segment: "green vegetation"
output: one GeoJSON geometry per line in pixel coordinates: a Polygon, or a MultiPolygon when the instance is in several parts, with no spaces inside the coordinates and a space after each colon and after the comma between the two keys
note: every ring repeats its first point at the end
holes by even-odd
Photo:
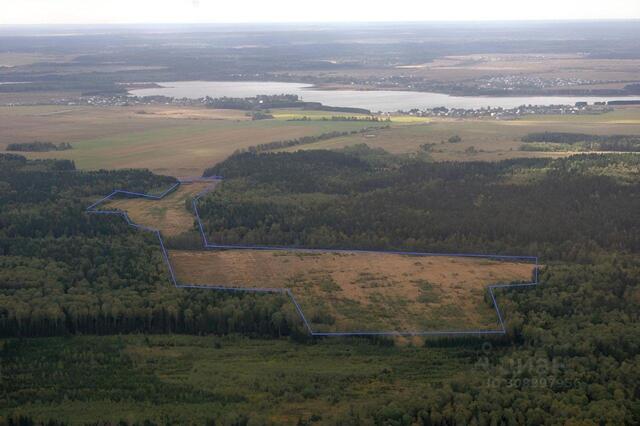
{"type": "MultiPolygon", "coordinates": [[[[391,114],[391,128],[361,129],[386,125],[366,110],[328,107],[286,95],[208,101],[213,108],[203,108],[201,101],[163,98],[127,99],[126,89],[153,86],[145,82],[198,81],[281,81],[308,83],[321,89],[408,90],[466,95],[610,97],[638,94],[639,23],[619,20],[614,22],[519,23],[517,37],[509,37],[515,27],[496,24],[305,26],[163,28],[163,31],[76,28],[64,34],[39,28],[4,28],[0,37],[0,103],[7,105],[0,112],[0,151],[15,142],[49,141],[17,147],[27,156],[0,155],[0,425],[198,425],[485,426],[520,425],[597,426],[640,425],[640,161],[636,155],[588,155],[553,161],[572,152],[639,150],[640,108],[625,106],[606,113],[527,116],[512,120],[432,118],[391,114]],[[126,225],[121,218],[86,215],[86,206],[117,188],[154,192],[164,189],[175,180],[132,167],[178,176],[194,175],[219,163],[212,171],[230,178],[202,203],[211,239],[233,242],[532,254],[541,256],[540,286],[495,292],[507,323],[507,335],[482,338],[377,339],[310,339],[289,299],[279,296],[172,289],[155,238],[126,225]],[[340,152],[266,153],[266,151],[346,148],[340,152]],[[226,157],[249,147],[252,152],[226,157]]],[[[433,281],[409,274],[418,304],[436,304],[445,316],[458,309],[433,281]]],[[[377,304],[345,306],[356,314],[378,319],[392,310],[397,291],[375,296],[377,304]]],[[[339,281],[319,272],[312,277],[300,275],[299,286],[314,283],[327,298],[335,295],[339,281]]],[[[358,285],[394,289],[395,283],[365,266],[355,275],[358,285]]],[[[311,320],[328,326],[341,319],[325,311],[326,298],[308,310],[311,320]]],[[[192,248],[201,244],[196,228],[167,241],[174,247],[192,248]]],[[[148,216],[171,220],[171,208],[157,207],[148,216]]],[[[475,292],[491,308],[489,296],[475,292]]],[[[381,109],[396,109],[380,99],[381,109]]]]}
{"type": "Polygon", "coordinates": [[[300,102],[297,95],[282,94],[284,95],[261,95],[253,97],[241,98],[224,97],[218,98],[205,98],[206,106],[210,108],[227,109],[252,110],[257,110],[273,108],[283,108],[297,106],[300,102]]]}
{"type": "Polygon", "coordinates": [[[41,152],[54,151],[62,151],[72,149],[72,146],[68,143],[63,142],[58,144],[56,144],[49,142],[45,142],[33,141],[35,142],[23,143],[12,143],[7,145],[6,150],[9,151],[41,152]]]}
{"type": "MultiPolygon", "coordinates": [[[[155,105],[123,107],[47,106],[0,107],[0,150],[4,151],[8,144],[20,141],[47,141],[54,144],[69,143],[74,149],[61,151],[37,152],[25,152],[26,158],[39,159],[72,159],[79,169],[103,169],[147,168],[158,173],[179,176],[200,175],[205,168],[225,159],[236,150],[274,141],[290,140],[333,132],[347,132],[389,123],[331,120],[291,121],[278,119],[250,120],[243,112],[235,110],[223,110],[167,105],[155,105]]],[[[305,116],[317,113],[339,115],[335,113],[316,111],[304,111],[305,116]]],[[[282,110],[272,110],[270,115],[279,114],[282,110]]]]}
{"type": "Polygon", "coordinates": [[[318,102],[305,102],[299,99],[298,95],[288,94],[283,94],[279,95],[259,95],[254,97],[240,98],[225,97],[217,98],[204,98],[205,105],[210,108],[247,110],[251,111],[258,110],[263,110],[273,108],[300,108],[312,110],[319,110],[363,114],[370,114],[369,110],[359,108],[341,107],[325,106],[318,102]]]}
{"type": "MultiPolygon", "coordinates": [[[[411,425],[493,424],[610,425],[639,423],[640,271],[637,219],[638,159],[632,155],[590,155],[557,160],[515,160],[498,163],[430,163],[398,157],[361,146],[344,152],[308,151],[292,154],[240,154],[209,170],[229,177],[221,189],[203,200],[202,209],[213,236],[244,241],[314,245],[351,243],[360,246],[479,249],[542,255],[541,286],[497,292],[509,331],[505,337],[434,339],[397,346],[387,339],[310,339],[303,333],[292,305],[282,296],[179,291],[170,286],[155,240],[130,228],[120,219],[95,218],[83,212],[86,206],[115,187],[149,192],[166,186],[174,180],[144,171],[78,172],[70,161],[29,161],[18,155],[0,155],[0,326],[1,347],[0,415],[5,424],[140,424],[193,424],[248,425],[274,424],[411,425]]],[[[428,304],[440,297],[429,282],[419,282],[420,299],[428,304]]],[[[329,292],[334,284],[326,280],[321,286],[329,292]]],[[[377,278],[363,275],[369,284],[377,278]]]]}
{"type": "Polygon", "coordinates": [[[598,265],[560,265],[547,268],[542,275],[543,286],[526,290],[511,290],[499,296],[511,323],[509,341],[486,339],[428,341],[426,347],[388,347],[357,339],[329,339],[299,344],[280,340],[253,340],[232,336],[128,336],[5,340],[1,354],[3,362],[0,413],[15,418],[22,414],[36,420],[56,419],[78,423],[104,421],[140,424],[146,420],[152,424],[185,423],[234,425],[285,424],[496,424],[636,424],[640,419],[637,402],[640,374],[637,361],[640,338],[638,311],[640,262],[619,255],[598,258],[598,265]]]}
{"type": "Polygon", "coordinates": [[[413,154],[417,152],[428,152],[433,161],[496,161],[514,158],[551,157],[566,156],[571,152],[578,152],[578,147],[557,145],[558,149],[550,154],[552,143],[522,142],[522,138],[531,133],[597,133],[603,135],[640,135],[639,108],[615,110],[601,115],[548,115],[529,116],[514,120],[447,120],[435,118],[422,118],[426,123],[403,123],[405,118],[420,118],[407,116],[391,116],[391,129],[375,131],[365,135],[359,134],[332,139],[290,149],[289,151],[301,149],[339,149],[349,146],[365,143],[372,147],[384,149],[393,154],[413,154]],[[458,135],[462,141],[455,143],[446,143],[452,135],[458,135]],[[471,145],[478,151],[474,153],[465,152],[471,145]],[[533,146],[545,145],[547,152],[533,146]]]}
{"type": "MultiPolygon", "coordinates": [[[[283,149],[308,144],[340,137],[371,132],[373,130],[384,128],[388,128],[388,126],[382,127],[366,127],[362,129],[341,132],[339,131],[326,132],[316,136],[306,136],[299,138],[281,141],[275,141],[254,146],[251,146],[247,148],[236,150],[234,154],[240,154],[244,152],[248,152],[256,154],[259,153],[283,149]]],[[[361,120],[337,120],[340,121],[363,121],[361,120]]]]}
{"type": "Polygon", "coordinates": [[[498,162],[434,163],[388,156],[387,163],[379,154],[377,162],[367,160],[366,149],[359,152],[302,151],[294,153],[246,154],[237,155],[205,172],[225,176],[226,180],[219,189],[201,200],[199,210],[210,240],[233,244],[290,245],[330,248],[401,249],[413,251],[536,254],[545,259],[587,260],[595,253],[611,250],[640,251],[640,225],[636,219],[640,206],[638,179],[640,158],[634,155],[579,156],[562,159],[523,159],[498,162]],[[617,178],[602,172],[609,169],[628,170],[627,174],[617,178]]]}
{"type": "Polygon", "coordinates": [[[640,152],[640,136],[634,135],[593,135],[577,133],[550,132],[534,133],[528,134],[521,139],[527,144],[520,149],[528,151],[609,151],[636,152],[640,152]]]}
{"type": "Polygon", "coordinates": [[[397,114],[385,116],[384,115],[360,114],[345,112],[307,109],[294,108],[290,109],[282,109],[270,110],[275,119],[285,121],[329,121],[333,122],[346,121],[355,121],[395,123],[420,123],[428,121],[428,118],[420,117],[409,115],[397,114]]]}
{"type": "Polygon", "coordinates": [[[138,170],[86,172],[77,172],[70,161],[30,161],[18,155],[1,155],[0,163],[0,271],[0,337],[50,336],[72,334],[105,334],[139,332],[154,333],[217,333],[240,332],[264,336],[289,335],[298,332],[299,319],[288,299],[281,296],[258,297],[249,294],[233,295],[210,291],[185,291],[174,288],[168,280],[157,241],[152,235],[133,230],[119,217],[106,218],[85,214],[85,207],[116,188],[127,188],[133,191],[144,192],[169,185],[173,179],[138,170]]]}
{"type": "Polygon", "coordinates": [[[259,120],[272,119],[275,117],[274,116],[267,112],[257,111],[251,111],[253,112],[248,112],[247,115],[250,116],[252,120],[259,120]]]}
{"type": "MultiPolygon", "coordinates": [[[[329,117],[323,116],[315,119],[322,121],[358,121],[381,122],[391,122],[391,117],[383,118],[376,116],[359,116],[333,115],[329,117]]],[[[308,115],[302,115],[304,116],[289,118],[288,121],[311,121],[314,119],[308,115]]]]}

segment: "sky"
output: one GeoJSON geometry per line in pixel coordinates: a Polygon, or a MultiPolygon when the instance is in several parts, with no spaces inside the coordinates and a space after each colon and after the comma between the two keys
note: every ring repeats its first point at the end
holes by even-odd
{"type": "Polygon", "coordinates": [[[341,22],[418,21],[557,20],[586,19],[640,19],[640,0],[407,0],[237,0],[0,0],[0,25],[41,24],[127,24],[150,23],[223,23],[246,22],[341,22]]]}

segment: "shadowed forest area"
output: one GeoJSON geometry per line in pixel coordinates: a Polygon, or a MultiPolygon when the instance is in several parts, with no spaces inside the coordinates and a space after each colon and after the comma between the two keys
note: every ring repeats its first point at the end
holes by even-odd
{"type": "Polygon", "coordinates": [[[393,156],[382,151],[360,146],[342,152],[313,151],[259,155],[247,154],[237,155],[205,172],[226,177],[220,188],[200,200],[199,209],[211,242],[308,246],[312,247],[411,250],[430,252],[537,255],[546,261],[555,260],[587,261],[610,250],[632,252],[640,249],[640,231],[635,212],[640,211],[638,180],[639,157],[632,155],[589,155],[558,159],[521,159],[498,162],[430,162],[393,156]]]}

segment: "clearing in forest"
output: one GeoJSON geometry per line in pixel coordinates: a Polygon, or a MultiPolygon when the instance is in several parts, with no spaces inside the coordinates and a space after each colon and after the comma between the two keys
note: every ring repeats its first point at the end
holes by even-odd
{"type": "MultiPolygon", "coordinates": [[[[533,265],[522,259],[497,259],[482,257],[391,253],[379,252],[289,249],[281,250],[231,249],[215,250],[170,250],[166,259],[170,264],[178,287],[192,286],[235,289],[280,291],[290,294],[298,304],[303,318],[314,333],[365,333],[388,332],[411,333],[430,331],[466,331],[499,332],[501,327],[488,285],[532,282],[533,265]]],[[[218,181],[212,180],[184,182],[161,199],[137,198],[110,198],[103,203],[104,211],[125,211],[133,223],[158,230],[163,237],[174,237],[195,231],[199,227],[190,208],[194,197],[215,187],[218,181]]]]}
{"type": "Polygon", "coordinates": [[[159,230],[163,236],[174,236],[179,235],[193,228],[195,219],[192,213],[186,207],[197,194],[209,188],[214,188],[218,181],[197,181],[188,183],[183,183],[175,190],[159,200],[143,198],[118,198],[109,200],[104,206],[110,210],[116,209],[127,212],[130,219],[135,223],[159,230]]]}
{"type": "Polygon", "coordinates": [[[402,255],[386,253],[352,252],[308,252],[255,250],[193,251],[171,250],[169,255],[179,282],[239,288],[282,288],[291,290],[313,330],[319,332],[390,331],[411,332],[425,330],[495,330],[499,327],[495,309],[486,297],[488,284],[519,282],[530,282],[532,278],[532,267],[531,263],[509,262],[480,258],[402,255]]]}

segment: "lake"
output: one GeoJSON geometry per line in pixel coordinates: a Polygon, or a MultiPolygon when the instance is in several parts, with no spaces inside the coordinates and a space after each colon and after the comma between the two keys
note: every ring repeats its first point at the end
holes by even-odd
{"type": "Polygon", "coordinates": [[[488,107],[514,108],[523,105],[546,105],[573,104],[578,101],[597,102],[619,99],[625,99],[625,97],[577,97],[563,96],[509,97],[454,96],[437,93],[423,92],[375,90],[369,91],[347,90],[317,90],[311,85],[299,83],[267,82],[182,81],[158,83],[162,87],[131,90],[130,94],[137,96],[152,96],[161,95],[177,98],[227,97],[245,98],[260,95],[293,94],[297,95],[305,102],[319,102],[331,106],[364,108],[373,111],[393,112],[399,110],[409,110],[413,108],[424,109],[439,107],[473,109],[488,107]]]}

